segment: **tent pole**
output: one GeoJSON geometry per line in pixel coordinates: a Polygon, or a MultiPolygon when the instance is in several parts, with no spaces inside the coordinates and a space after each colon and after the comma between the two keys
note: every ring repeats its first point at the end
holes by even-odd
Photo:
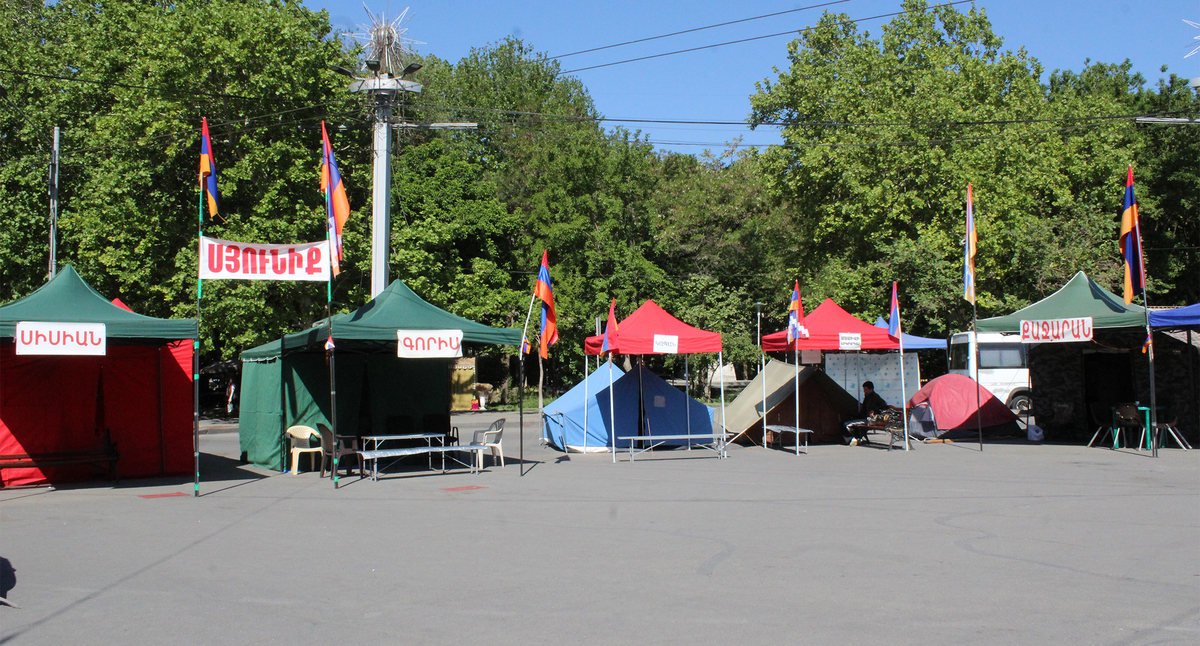
{"type": "MultiPolygon", "coordinates": [[[[688,355],[685,353],[685,397],[684,401],[686,414],[687,434],[690,435],[691,426],[690,423],[690,401],[687,392],[688,355]]],[[[686,450],[691,451],[691,442],[689,438],[686,450]]]]}
{"type": "Polygon", "coordinates": [[[287,448],[288,441],[285,436],[287,427],[287,406],[284,358],[284,347],[285,335],[281,335],[279,360],[280,368],[280,426],[280,449],[281,473],[288,471],[288,466],[287,462],[289,455],[287,448]]]}
{"type": "Polygon", "coordinates": [[[725,399],[725,390],[723,366],[723,351],[719,350],[718,357],[718,366],[720,370],[721,417],[721,423],[722,429],[720,447],[720,453],[721,457],[727,457],[725,444],[726,426],[725,399]]]}
{"type": "Polygon", "coordinates": [[[613,378],[612,374],[613,364],[613,356],[611,352],[609,354],[609,376],[610,408],[610,435],[612,447],[612,461],[616,464],[616,448],[615,444],[616,438],[616,430],[614,406],[613,391],[613,378]]]}
{"type": "Polygon", "coordinates": [[[758,343],[760,347],[760,376],[762,389],[762,407],[761,411],[763,434],[763,448],[767,447],[766,390],[765,361],[765,351],[763,348],[761,328],[761,304],[757,308],[757,331],[758,343]]]}

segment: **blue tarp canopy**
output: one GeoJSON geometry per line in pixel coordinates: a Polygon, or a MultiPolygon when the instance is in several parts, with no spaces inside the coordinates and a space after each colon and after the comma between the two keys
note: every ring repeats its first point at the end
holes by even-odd
{"type": "MultiPolygon", "coordinates": [[[[607,361],[580,383],[543,408],[543,436],[549,444],[560,450],[575,452],[603,452],[612,446],[612,417],[610,413],[610,369],[612,381],[612,410],[616,414],[616,436],[653,435],[711,435],[713,431],[713,409],[686,395],[641,365],[627,374],[607,361]],[[639,425],[639,407],[644,407],[644,423],[639,425]]],[[[628,448],[629,442],[616,441],[617,449],[628,448]]],[[[699,439],[695,443],[711,443],[711,438],[699,439]]],[[[685,445],[686,440],[666,444],[685,445]]]]}
{"type": "Polygon", "coordinates": [[[1149,314],[1151,328],[1167,328],[1184,329],[1188,328],[1200,330],[1200,303],[1193,304],[1168,310],[1158,311],[1152,310],[1149,314]]]}
{"type": "MultiPolygon", "coordinates": [[[[935,349],[947,350],[947,344],[945,339],[939,339],[920,337],[901,332],[902,336],[904,350],[935,349]]],[[[887,329],[889,327],[888,322],[881,317],[877,317],[874,327],[887,329]]]]}

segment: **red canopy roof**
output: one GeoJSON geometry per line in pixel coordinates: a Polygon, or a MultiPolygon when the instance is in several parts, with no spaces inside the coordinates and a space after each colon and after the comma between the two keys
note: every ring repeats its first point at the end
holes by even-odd
{"type": "Polygon", "coordinates": [[[976,428],[977,423],[984,428],[1016,420],[1017,416],[986,389],[967,376],[951,373],[932,379],[911,397],[907,405],[911,407],[926,402],[932,407],[938,430],[955,430],[976,428]],[[977,409],[979,413],[978,420],[976,414],[977,409]]]}
{"type": "Polygon", "coordinates": [[[786,330],[763,336],[763,349],[768,351],[818,350],[833,351],[847,349],[840,344],[840,333],[859,334],[861,342],[860,349],[868,350],[879,349],[899,349],[899,343],[888,336],[886,329],[875,327],[849,314],[830,299],[826,299],[814,310],[805,316],[804,324],[810,334],[808,338],[800,339],[794,344],[788,344],[786,330]]]}
{"type": "MultiPolygon", "coordinates": [[[[623,355],[720,352],[722,348],[721,334],[695,328],[680,321],[665,311],[652,300],[648,300],[634,312],[618,323],[617,332],[616,352],[623,355]],[[656,350],[655,337],[659,338],[659,346],[656,350]],[[676,347],[674,352],[665,348],[676,347]]],[[[602,346],[603,335],[585,338],[585,353],[591,355],[598,355],[602,346]]]]}

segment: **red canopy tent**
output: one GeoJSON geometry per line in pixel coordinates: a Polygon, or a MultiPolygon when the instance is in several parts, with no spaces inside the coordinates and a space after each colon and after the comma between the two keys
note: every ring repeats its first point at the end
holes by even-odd
{"type": "MultiPolygon", "coordinates": [[[[721,333],[702,330],[686,324],[669,314],[652,300],[649,300],[618,324],[618,336],[616,352],[623,355],[656,354],[720,353],[722,349],[721,333]]],[[[600,355],[604,335],[585,338],[585,352],[590,355],[600,355]]]]}
{"type": "MultiPolygon", "coordinates": [[[[626,355],[645,354],[684,354],[714,352],[718,353],[718,367],[723,366],[722,343],[721,334],[699,329],[682,322],[665,311],[652,300],[647,300],[644,304],[617,325],[615,344],[610,349],[613,353],[626,355]]],[[[599,335],[585,338],[585,355],[600,355],[603,345],[604,335],[599,335]]],[[[725,429],[723,371],[721,371],[721,427],[725,429]]],[[[614,429],[613,459],[615,463],[615,441],[616,433],[614,429]]],[[[610,386],[610,410],[613,404],[611,400],[612,390],[610,386]]],[[[687,371],[685,355],[685,376],[687,371]]],[[[690,430],[690,417],[687,424],[690,430]]],[[[587,371],[585,367],[585,385],[587,371]]]]}
{"type": "MultiPolygon", "coordinates": [[[[851,315],[830,299],[826,300],[804,318],[805,327],[809,332],[809,336],[789,344],[786,330],[762,336],[762,344],[765,351],[822,350],[827,351],[852,349],[873,350],[898,350],[900,346],[897,341],[888,336],[887,329],[873,326],[851,315]],[[842,334],[858,334],[860,342],[859,347],[849,348],[843,341],[842,334]]],[[[624,331],[622,327],[621,331],[623,339],[624,331]]]]}

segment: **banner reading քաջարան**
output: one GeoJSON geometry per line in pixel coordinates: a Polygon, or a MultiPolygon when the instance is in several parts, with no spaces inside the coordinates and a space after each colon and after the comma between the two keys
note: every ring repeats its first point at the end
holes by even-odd
{"type": "Polygon", "coordinates": [[[221,279],[295,281],[329,281],[331,275],[327,240],[310,243],[288,244],[262,244],[237,242],[205,237],[200,237],[199,278],[204,280],[221,279]]]}
{"type": "Polygon", "coordinates": [[[1076,342],[1091,341],[1093,337],[1093,317],[1081,317],[1079,318],[1070,318],[1043,320],[1020,320],[1021,339],[1022,343],[1057,342],[1076,342]]]}

